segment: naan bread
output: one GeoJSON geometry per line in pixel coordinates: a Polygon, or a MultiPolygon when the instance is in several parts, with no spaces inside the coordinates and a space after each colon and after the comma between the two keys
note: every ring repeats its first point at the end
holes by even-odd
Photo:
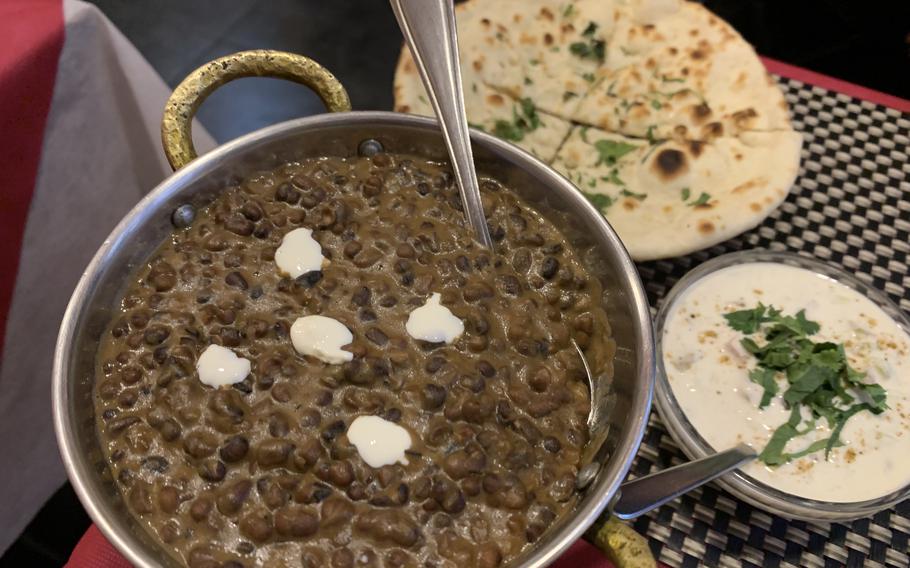
{"type": "MultiPolygon", "coordinates": [[[[757,225],[785,198],[798,172],[801,138],[791,127],[784,95],[766,71],[754,50],[734,29],[697,3],[678,0],[470,0],[455,7],[469,121],[534,153],[568,177],[600,207],[637,261],[682,255],[720,242],[757,225]],[[534,127],[515,130],[508,126],[532,123],[534,127]],[[534,123],[526,115],[529,108],[540,121],[534,123]]],[[[405,47],[394,79],[396,110],[432,115],[418,73],[405,47]]]]}
{"type": "Polygon", "coordinates": [[[607,217],[634,259],[641,261],[681,255],[719,243],[754,227],[784,200],[798,173],[801,136],[794,131],[754,132],[743,133],[738,137],[720,137],[709,142],[693,141],[667,141],[654,144],[593,128],[577,127],[560,150],[552,166],[575,183],[607,217]]]}
{"type": "Polygon", "coordinates": [[[742,131],[790,129],[786,103],[780,90],[767,72],[751,46],[730,26],[712,14],[700,4],[682,2],[663,17],[655,17],[652,10],[640,8],[620,19],[609,42],[607,63],[599,70],[599,81],[569,117],[575,121],[631,136],[641,137],[707,140],[720,136],[735,135],[742,131]]]}
{"type": "MultiPolygon", "coordinates": [[[[507,139],[545,161],[552,161],[560,144],[564,141],[571,127],[571,123],[558,117],[537,112],[533,104],[514,99],[487,86],[471,68],[465,68],[462,76],[466,112],[469,123],[473,126],[507,139]]],[[[428,116],[435,116],[415,64],[406,46],[400,56],[394,82],[395,111],[428,116]]]]}
{"type": "Polygon", "coordinates": [[[482,81],[497,90],[507,93],[515,98],[530,98],[540,110],[565,117],[570,116],[597,78],[597,70],[606,60],[606,45],[613,28],[614,9],[610,1],[598,0],[578,0],[573,2],[546,0],[471,0],[458,6],[458,28],[462,66],[473,69],[482,81]]]}

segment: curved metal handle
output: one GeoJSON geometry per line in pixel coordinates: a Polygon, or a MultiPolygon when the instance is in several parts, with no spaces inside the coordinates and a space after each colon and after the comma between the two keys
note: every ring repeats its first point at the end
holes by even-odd
{"type": "Polygon", "coordinates": [[[162,141],[166,156],[172,168],[176,171],[197,157],[191,134],[192,120],[203,101],[217,88],[238,78],[265,76],[285,79],[305,85],[315,91],[330,112],[351,111],[349,96],[339,81],[326,69],[311,59],[301,55],[273,50],[253,50],[235,53],[212,61],[191,72],[177,87],[167,101],[161,127],[162,141]]]}
{"type": "Polygon", "coordinates": [[[477,240],[487,248],[492,248],[492,242],[483,212],[468,130],[463,97],[453,2],[452,0],[391,0],[391,4],[405,39],[410,49],[440,124],[447,147],[466,216],[477,240]]]}
{"type": "Polygon", "coordinates": [[[650,550],[647,538],[638,533],[634,528],[612,516],[605,515],[602,521],[597,521],[582,537],[603,552],[616,568],[657,568],[658,565],[650,550]]]}
{"type": "Polygon", "coordinates": [[[624,483],[612,507],[612,514],[621,519],[633,519],[654,509],[734,469],[756,457],[755,451],[743,443],[733,448],[698,460],[689,462],[624,483]]]}

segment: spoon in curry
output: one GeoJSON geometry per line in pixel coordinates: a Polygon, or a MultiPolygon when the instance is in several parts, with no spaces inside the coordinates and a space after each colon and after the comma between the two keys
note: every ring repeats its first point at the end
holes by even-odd
{"type": "Polygon", "coordinates": [[[492,242],[482,207],[465,111],[458,51],[453,0],[391,0],[391,4],[406,42],[410,49],[439,122],[449,155],[466,217],[477,241],[487,248],[492,249],[492,242]]]}
{"type": "MultiPolygon", "coordinates": [[[[403,35],[410,49],[439,122],[452,165],[467,220],[478,242],[491,250],[492,243],[481,204],[479,188],[471,147],[463,97],[453,2],[449,0],[390,0],[403,35]]],[[[635,518],[755,458],[755,452],[747,446],[741,445],[729,450],[630,481],[622,485],[611,506],[612,514],[623,519],[635,518]]],[[[573,343],[581,358],[589,384],[592,402],[588,421],[593,443],[601,443],[580,470],[576,480],[577,489],[582,490],[594,481],[608,455],[607,444],[595,439],[595,433],[606,434],[596,403],[601,398],[595,395],[602,386],[599,381],[595,381],[583,352],[573,339],[573,343]]]]}
{"type": "MultiPolygon", "coordinates": [[[[633,519],[650,511],[745,464],[756,457],[755,451],[744,443],[707,457],[685,463],[623,483],[609,507],[611,514],[621,519],[633,519]]],[[[595,435],[604,428],[598,416],[599,409],[595,403],[602,398],[594,396],[597,388],[602,388],[603,381],[596,381],[582,349],[573,339],[571,340],[582,362],[592,397],[591,408],[588,418],[588,425],[592,435],[592,443],[596,443],[595,435]]],[[[593,482],[608,456],[607,444],[600,440],[600,444],[580,470],[576,479],[576,487],[581,491],[593,482]]]]}

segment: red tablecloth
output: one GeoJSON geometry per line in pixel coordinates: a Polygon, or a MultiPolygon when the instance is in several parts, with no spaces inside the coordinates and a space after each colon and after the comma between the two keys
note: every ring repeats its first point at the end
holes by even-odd
{"type": "MultiPolygon", "coordinates": [[[[107,541],[96,527],[92,526],[79,542],[65,568],[130,568],[131,566],[107,541]]],[[[578,541],[554,564],[552,568],[612,568],[612,566],[596,548],[584,541],[578,541]]]]}

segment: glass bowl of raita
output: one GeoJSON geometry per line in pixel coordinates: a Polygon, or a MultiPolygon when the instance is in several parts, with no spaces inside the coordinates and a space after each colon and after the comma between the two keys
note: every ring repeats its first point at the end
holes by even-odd
{"type": "Polygon", "coordinates": [[[891,507],[910,495],[910,319],[884,292],[839,268],[816,259],[787,252],[752,250],[723,255],[702,264],[682,278],[665,298],[656,320],[658,378],[655,403],[668,430],[690,459],[697,459],[743,443],[755,449],[758,458],[717,481],[723,488],[751,504],[787,518],[830,521],[862,518],[891,507]]]}

